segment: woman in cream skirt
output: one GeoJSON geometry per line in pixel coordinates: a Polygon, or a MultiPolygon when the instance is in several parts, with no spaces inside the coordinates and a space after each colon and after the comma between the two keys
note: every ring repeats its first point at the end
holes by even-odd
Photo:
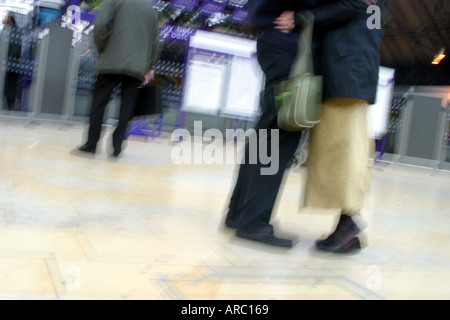
{"type": "Polygon", "coordinates": [[[317,248],[326,251],[348,252],[360,249],[360,242],[357,236],[362,230],[355,222],[364,206],[366,194],[370,185],[370,158],[374,151],[373,144],[369,138],[367,124],[367,111],[368,103],[364,100],[349,98],[341,98],[339,99],[331,99],[323,104],[322,111],[322,121],[311,132],[307,167],[308,171],[305,187],[305,206],[319,208],[335,208],[341,211],[340,219],[335,231],[326,240],[316,241],[317,248]]]}
{"type": "MultiPolygon", "coordinates": [[[[325,239],[316,241],[316,248],[323,251],[334,253],[352,252],[361,248],[359,236],[362,227],[355,222],[364,205],[370,179],[370,166],[369,161],[374,145],[369,139],[368,131],[367,110],[369,104],[374,104],[376,99],[380,61],[379,48],[382,39],[387,0],[336,1],[316,0],[317,7],[311,10],[315,21],[314,27],[315,39],[313,43],[316,73],[323,75],[323,84],[324,102],[322,108],[321,122],[311,130],[307,165],[308,173],[305,189],[305,206],[320,208],[337,208],[340,212],[339,221],[334,231],[325,239]],[[368,13],[367,6],[376,4],[378,9],[372,14],[368,13]]],[[[285,11],[275,22],[277,28],[283,32],[289,32],[294,28],[302,28],[302,12],[285,11]]]]}

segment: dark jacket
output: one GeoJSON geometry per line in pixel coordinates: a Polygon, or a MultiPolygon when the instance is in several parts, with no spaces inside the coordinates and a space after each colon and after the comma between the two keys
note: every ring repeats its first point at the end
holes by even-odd
{"type": "Polygon", "coordinates": [[[158,20],[157,13],[151,4],[146,0],[104,0],[100,8],[100,11],[96,20],[94,30],[94,40],[99,53],[103,54],[97,68],[99,73],[108,74],[117,74],[130,76],[143,81],[146,73],[155,65],[159,58],[160,50],[158,20]]]}
{"type": "MultiPolygon", "coordinates": [[[[383,34],[383,29],[368,29],[367,22],[372,13],[367,14],[367,6],[358,0],[333,1],[321,0],[321,4],[312,10],[315,17],[316,36],[321,42],[320,59],[321,73],[324,78],[324,99],[346,97],[363,99],[373,104],[376,98],[380,62],[379,49],[383,34]]],[[[380,0],[377,5],[382,9],[382,19],[386,10],[387,0],[380,0]]],[[[381,25],[383,28],[384,20],[381,25]]]]}
{"type": "MultiPolygon", "coordinates": [[[[367,5],[358,0],[251,0],[248,2],[249,12],[249,21],[261,31],[259,38],[276,46],[282,45],[288,48],[297,45],[298,35],[297,31],[287,34],[282,33],[273,27],[273,22],[284,10],[292,10],[298,12],[306,9],[312,11],[315,17],[315,34],[312,46],[316,73],[324,75],[324,99],[344,97],[360,98],[374,104],[377,89],[379,64],[379,45],[381,41],[383,32],[377,28],[372,30],[367,27],[367,21],[370,16],[367,12],[367,5]]],[[[379,5],[385,12],[387,0],[380,0],[379,5]]]]}

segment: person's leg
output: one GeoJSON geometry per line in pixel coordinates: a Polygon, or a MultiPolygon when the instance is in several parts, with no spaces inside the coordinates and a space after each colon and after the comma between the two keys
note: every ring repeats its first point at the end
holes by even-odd
{"type": "MultiPolygon", "coordinates": [[[[253,129],[255,134],[254,136],[249,136],[244,147],[242,163],[239,167],[238,175],[229,204],[229,210],[225,222],[228,227],[237,227],[244,204],[247,202],[246,197],[251,196],[258,196],[258,191],[249,191],[249,188],[254,188],[250,181],[255,173],[258,177],[263,167],[259,161],[258,148],[260,137],[260,130],[267,129],[267,134],[264,144],[270,148],[272,141],[272,130],[278,130],[276,123],[276,114],[274,111],[273,89],[267,88],[262,95],[260,103],[263,111],[263,115],[253,129]],[[257,158],[258,163],[250,163],[252,159],[257,158]]],[[[270,197],[276,196],[277,191],[273,190],[270,197]]],[[[258,229],[263,229],[270,225],[266,224],[258,229]]],[[[280,172],[276,172],[277,180],[280,172]]],[[[277,155],[277,162],[280,151],[277,155]]],[[[277,144],[280,144],[277,139],[277,144]]],[[[273,180],[268,178],[268,181],[273,180]]],[[[280,131],[278,131],[278,137],[280,131]]],[[[267,220],[265,217],[263,220],[267,220]]]]}
{"type": "Polygon", "coordinates": [[[273,86],[288,78],[292,64],[295,58],[297,50],[296,46],[285,46],[280,44],[276,45],[259,40],[258,45],[258,60],[266,76],[265,90],[261,97],[261,103],[262,115],[255,128],[257,138],[256,142],[257,148],[246,145],[245,156],[245,163],[240,166],[238,178],[231,199],[226,224],[237,229],[235,233],[239,236],[279,246],[292,246],[291,241],[274,237],[272,225],[270,223],[272,213],[287,164],[296,150],[301,136],[301,132],[286,132],[279,129],[276,123],[277,114],[274,97],[273,86]],[[273,162],[265,165],[261,162],[261,155],[258,151],[260,142],[267,147],[267,154],[273,162]],[[264,174],[262,170],[267,170],[274,165],[273,161],[277,161],[275,171],[270,174],[264,174]],[[248,163],[250,158],[256,157],[259,161],[255,164],[248,163]],[[271,150],[272,145],[277,149],[271,150]]]}
{"type": "Polygon", "coordinates": [[[335,99],[325,102],[322,108],[322,121],[311,130],[309,147],[308,174],[305,191],[305,205],[311,207],[340,209],[341,213],[338,224],[335,229],[327,239],[318,241],[316,246],[321,250],[331,252],[346,252],[361,248],[357,236],[362,229],[355,223],[354,217],[360,213],[365,203],[365,196],[367,192],[370,180],[370,165],[369,160],[371,145],[367,130],[367,102],[357,99],[347,99],[335,99]]]}
{"type": "MultiPolygon", "coordinates": [[[[268,165],[264,165],[259,162],[256,164],[251,164],[247,166],[246,179],[247,186],[245,194],[241,199],[239,210],[241,213],[237,223],[237,228],[243,230],[251,232],[258,232],[271,227],[270,222],[272,214],[288,163],[297,149],[300,142],[301,132],[288,132],[277,129],[272,129],[268,131],[267,140],[268,147],[273,143],[273,139],[276,139],[275,143],[279,144],[279,150],[278,154],[271,154],[272,161],[277,161],[277,169],[274,174],[266,175],[261,172],[261,169],[267,169],[268,165]],[[278,130],[277,137],[274,130],[278,130]]],[[[265,137],[258,136],[258,142],[266,140],[265,137]]]]}
{"type": "Polygon", "coordinates": [[[94,87],[90,113],[88,135],[86,143],[79,149],[80,151],[95,152],[97,144],[100,139],[105,110],[110,100],[111,95],[115,87],[119,84],[120,76],[115,75],[99,74],[96,83],[94,87]]]}
{"type": "MultiPolygon", "coordinates": [[[[237,236],[278,246],[288,247],[292,246],[292,240],[276,238],[270,221],[272,214],[282,182],[287,165],[298,147],[302,132],[288,132],[278,129],[275,117],[272,123],[267,129],[260,125],[261,121],[255,128],[256,139],[249,142],[246,152],[246,164],[241,166],[240,174],[235,190],[238,194],[232,200],[230,209],[234,208],[233,222],[236,229],[237,236]],[[270,161],[263,163],[261,157],[267,156],[270,161]],[[257,159],[257,163],[248,163],[252,157],[257,159]],[[267,152],[262,152],[261,146],[267,147],[267,152]]],[[[265,93],[262,102],[263,108],[274,109],[273,90],[269,88],[265,93]]]]}
{"type": "Polygon", "coordinates": [[[18,74],[10,72],[7,72],[5,76],[5,85],[4,89],[7,102],[8,111],[9,110],[15,110],[16,106],[17,88],[19,76],[18,74]]]}
{"type": "Polygon", "coordinates": [[[247,180],[247,169],[249,165],[245,159],[248,159],[249,151],[249,147],[247,142],[244,147],[244,151],[243,156],[244,161],[240,165],[238,171],[237,179],[231,196],[225,221],[225,226],[232,228],[237,228],[237,222],[240,216],[240,208],[241,199],[245,189],[245,184],[247,180]]]}
{"type": "Polygon", "coordinates": [[[122,146],[123,142],[129,122],[132,117],[134,112],[137,99],[139,85],[142,82],[135,78],[126,76],[122,76],[121,85],[121,103],[119,115],[119,121],[117,126],[113,134],[113,156],[118,156],[122,151],[122,146]]]}

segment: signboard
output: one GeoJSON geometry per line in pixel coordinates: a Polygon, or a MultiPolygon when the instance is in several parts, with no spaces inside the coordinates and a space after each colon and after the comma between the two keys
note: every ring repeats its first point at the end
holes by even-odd
{"type": "Polygon", "coordinates": [[[189,26],[177,25],[167,22],[161,27],[160,34],[160,40],[167,40],[183,42],[188,42],[191,36],[195,34],[197,29],[189,26]]]}
{"type": "Polygon", "coordinates": [[[256,41],[223,34],[198,30],[191,38],[188,50],[186,68],[186,77],[181,108],[183,111],[251,119],[255,117],[259,110],[259,102],[264,76],[256,58],[256,41]]]}
{"type": "Polygon", "coordinates": [[[263,74],[255,55],[250,58],[235,56],[229,61],[229,78],[228,87],[226,95],[225,103],[221,111],[224,116],[237,116],[247,118],[252,118],[259,112],[259,107],[260,93],[262,89],[262,84],[263,74]]]}
{"type": "Polygon", "coordinates": [[[198,49],[190,51],[188,56],[189,60],[186,69],[186,79],[184,87],[183,104],[183,110],[193,112],[215,115],[219,113],[222,103],[223,89],[225,82],[227,63],[227,55],[205,50],[198,49]]]}

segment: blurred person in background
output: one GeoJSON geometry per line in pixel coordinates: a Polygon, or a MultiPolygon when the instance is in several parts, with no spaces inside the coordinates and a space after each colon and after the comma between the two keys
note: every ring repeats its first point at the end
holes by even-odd
{"type": "MultiPolygon", "coordinates": [[[[379,47],[383,34],[383,21],[387,0],[379,0],[377,4],[379,9],[379,25],[369,29],[367,10],[354,10],[351,1],[341,6],[334,2],[319,0],[320,6],[312,10],[315,18],[315,30],[321,37],[319,71],[323,76],[324,101],[322,107],[321,122],[311,129],[307,165],[308,173],[305,188],[305,207],[340,209],[339,220],[334,231],[325,239],[316,241],[316,248],[322,251],[333,253],[349,253],[361,250],[361,243],[358,236],[363,229],[361,215],[370,181],[370,159],[374,152],[374,145],[369,136],[367,125],[367,105],[375,103],[377,90],[380,59],[379,47]],[[325,18],[332,11],[335,19],[325,18]]],[[[276,21],[276,28],[284,32],[290,32],[301,26],[300,14],[290,11],[282,14],[276,21]]]]}
{"type": "Polygon", "coordinates": [[[151,4],[146,0],[104,0],[102,4],[94,25],[94,41],[101,58],[97,67],[98,77],[94,87],[89,122],[89,129],[86,143],[74,151],[76,153],[95,154],[101,134],[105,109],[115,88],[121,85],[121,101],[118,125],[113,133],[112,140],[113,151],[111,156],[116,157],[120,156],[128,124],[133,115],[138,93],[138,88],[141,84],[150,80],[153,75],[152,71],[159,58],[160,52],[158,18],[157,13],[151,4]]]}
{"type": "MultiPolygon", "coordinates": [[[[276,118],[277,114],[274,97],[274,86],[289,78],[290,71],[297,54],[300,25],[296,28],[294,13],[324,5],[317,13],[317,25],[321,24],[327,29],[333,30],[341,25],[347,25],[346,21],[360,17],[368,18],[366,14],[367,6],[377,2],[373,0],[338,0],[334,1],[306,0],[249,0],[248,5],[250,22],[260,30],[257,44],[258,60],[265,74],[266,80],[260,103],[262,114],[255,127],[257,135],[260,129],[267,129],[267,146],[271,146],[272,130],[278,130],[279,138],[279,170],[273,175],[261,175],[261,168],[266,167],[262,163],[252,164],[244,163],[240,165],[236,183],[232,193],[224,223],[226,227],[236,229],[236,236],[242,238],[274,246],[289,248],[293,246],[293,239],[285,238],[275,234],[271,219],[272,214],[287,165],[298,147],[302,132],[289,132],[279,129],[276,118]]],[[[313,45],[316,66],[320,65],[318,61],[317,50],[321,44],[316,40],[313,45]]],[[[345,47],[348,43],[337,38],[334,42],[339,42],[339,47],[343,46],[348,51],[352,51],[354,47],[345,47]]],[[[360,23],[344,30],[354,35],[352,28],[360,28],[360,23]]],[[[338,48],[329,48],[335,55],[339,55],[338,48]]],[[[244,153],[248,160],[249,147],[247,143],[244,153]]],[[[368,42],[374,41],[371,36],[367,41],[363,40],[363,46],[368,42]]],[[[372,84],[372,74],[362,76],[362,78],[369,77],[372,84]]],[[[375,67],[372,54],[369,62],[375,67]]],[[[373,99],[370,94],[367,100],[373,99]]],[[[342,35],[346,40],[348,35],[342,35]]],[[[347,85],[352,86],[353,82],[347,85]]]]}
{"type": "MultiPolygon", "coordinates": [[[[5,74],[4,95],[6,99],[7,105],[7,110],[15,110],[16,104],[17,93],[17,89],[19,78],[19,74],[15,72],[11,71],[7,71],[5,74]]],[[[4,18],[2,22],[4,26],[3,31],[12,32],[19,27],[12,13],[8,13],[4,18]]],[[[14,58],[19,59],[21,56],[22,46],[14,41],[10,41],[8,48],[8,59],[14,58]]]]}

